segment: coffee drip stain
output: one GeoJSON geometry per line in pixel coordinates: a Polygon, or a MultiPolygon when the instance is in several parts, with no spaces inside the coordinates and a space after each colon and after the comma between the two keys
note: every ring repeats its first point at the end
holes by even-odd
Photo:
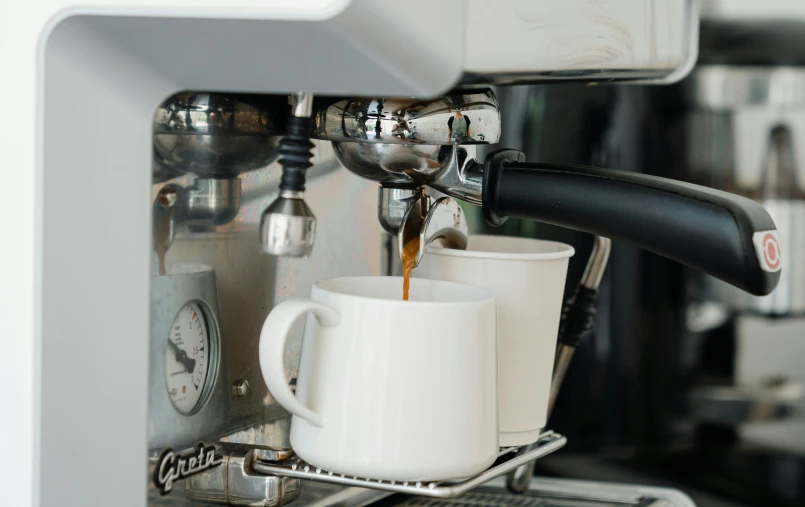
{"type": "Polygon", "coordinates": [[[153,248],[159,260],[159,276],[166,276],[166,254],[172,243],[174,231],[174,215],[176,203],[178,198],[177,191],[173,188],[165,186],[161,189],[157,195],[153,212],[154,213],[153,248]]]}
{"type": "Polygon", "coordinates": [[[155,246],[156,253],[159,261],[159,276],[166,276],[166,270],[165,257],[167,252],[166,249],[155,246]]]}

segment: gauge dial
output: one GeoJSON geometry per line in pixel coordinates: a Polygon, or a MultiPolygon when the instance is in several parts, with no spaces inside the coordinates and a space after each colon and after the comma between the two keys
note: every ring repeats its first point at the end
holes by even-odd
{"type": "Polygon", "coordinates": [[[214,356],[215,339],[211,337],[209,319],[201,304],[193,302],[183,306],[175,317],[169,334],[165,352],[165,376],[168,393],[173,406],[182,414],[189,415],[196,411],[201,406],[208,382],[210,382],[211,360],[214,356]]]}

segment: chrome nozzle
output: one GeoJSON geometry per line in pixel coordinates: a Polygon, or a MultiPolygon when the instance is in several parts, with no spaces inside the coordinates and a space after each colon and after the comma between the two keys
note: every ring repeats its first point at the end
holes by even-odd
{"type": "Polygon", "coordinates": [[[260,228],[260,238],[262,251],[268,254],[278,256],[301,257],[309,256],[314,245],[316,220],[311,210],[304,201],[302,192],[282,191],[280,195],[262,214],[260,228]]]}

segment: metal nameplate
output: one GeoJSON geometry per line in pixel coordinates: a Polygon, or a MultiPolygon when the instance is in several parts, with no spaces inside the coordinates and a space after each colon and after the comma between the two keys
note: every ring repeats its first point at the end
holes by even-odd
{"type": "Polygon", "coordinates": [[[157,462],[154,473],[154,484],[162,495],[168,494],[172,489],[174,482],[216,467],[223,463],[223,456],[217,454],[214,446],[205,446],[200,442],[195,449],[178,455],[173,449],[169,448],[162,452],[157,462]]]}

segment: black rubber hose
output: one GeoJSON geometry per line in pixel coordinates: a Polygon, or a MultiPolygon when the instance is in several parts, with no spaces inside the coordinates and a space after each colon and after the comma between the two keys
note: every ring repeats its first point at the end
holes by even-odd
{"type": "Polygon", "coordinates": [[[279,143],[279,163],[283,169],[279,188],[282,190],[297,191],[301,192],[305,190],[306,170],[311,166],[312,150],[314,146],[309,137],[311,125],[311,118],[291,116],[288,121],[286,133],[279,143]]]}
{"type": "Polygon", "coordinates": [[[598,291],[580,285],[571,299],[567,301],[562,311],[558,336],[560,342],[571,347],[576,348],[584,339],[589,332],[593,330],[595,321],[596,309],[595,305],[598,291]]]}

